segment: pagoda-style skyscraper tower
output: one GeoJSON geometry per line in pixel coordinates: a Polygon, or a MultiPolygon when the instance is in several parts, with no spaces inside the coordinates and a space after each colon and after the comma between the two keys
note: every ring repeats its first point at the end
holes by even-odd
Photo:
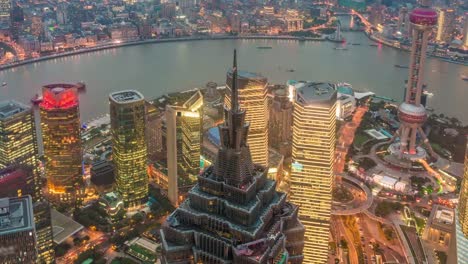
{"type": "Polygon", "coordinates": [[[286,202],[286,194],[275,191],[276,183],[267,177],[268,168],[253,163],[247,141],[249,126],[245,121],[245,111],[240,109],[238,101],[236,55],[234,50],[234,61],[231,100],[231,109],[225,108],[225,123],[219,126],[221,145],[215,164],[198,176],[198,184],[189,191],[188,198],[168,217],[161,230],[162,250],[162,263],[243,263],[302,263],[302,252],[304,244],[304,226],[297,220],[298,207],[286,202]]]}

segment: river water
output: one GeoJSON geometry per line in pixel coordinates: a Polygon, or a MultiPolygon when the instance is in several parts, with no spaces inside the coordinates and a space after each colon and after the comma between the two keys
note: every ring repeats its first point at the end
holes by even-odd
{"type": "MultiPolygon", "coordinates": [[[[27,103],[40,89],[42,85],[57,82],[76,82],[82,80],[87,83],[87,91],[80,95],[81,116],[84,121],[108,112],[108,96],[110,92],[127,89],[138,89],[146,98],[151,99],[164,94],[204,86],[209,80],[224,84],[226,71],[232,65],[232,51],[237,48],[239,69],[261,73],[269,79],[270,83],[285,83],[289,79],[321,81],[341,81],[351,83],[356,90],[375,92],[379,95],[393,98],[399,101],[403,99],[404,81],[407,77],[407,69],[395,68],[394,64],[408,65],[409,53],[384,46],[373,47],[368,45],[373,43],[361,32],[348,32],[343,34],[349,43],[358,43],[362,45],[348,45],[348,50],[336,50],[332,48],[342,45],[328,42],[304,42],[280,40],[215,40],[150,44],[126,47],[83,54],[40,62],[6,70],[0,72],[0,82],[6,81],[8,86],[0,87],[0,100],[13,99],[27,103]],[[273,49],[257,49],[257,46],[271,46],[273,49]],[[294,72],[287,71],[294,68],[294,72]]],[[[428,58],[425,73],[425,81],[428,85],[428,90],[435,95],[429,99],[429,106],[435,109],[435,112],[457,117],[464,123],[468,123],[468,82],[461,80],[460,75],[468,75],[468,67],[444,62],[438,59],[428,58]]]]}

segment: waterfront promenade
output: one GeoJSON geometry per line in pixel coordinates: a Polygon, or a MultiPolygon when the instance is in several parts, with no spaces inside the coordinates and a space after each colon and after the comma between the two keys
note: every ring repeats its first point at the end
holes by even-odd
{"type": "Polygon", "coordinates": [[[186,41],[218,40],[235,40],[252,39],[281,40],[304,41],[327,41],[325,37],[316,38],[306,37],[284,36],[256,35],[240,36],[222,35],[217,36],[207,36],[185,37],[163,38],[143,40],[135,40],[118,43],[114,42],[105,43],[91,48],[85,48],[43,56],[36,58],[28,59],[2,65],[0,65],[0,70],[3,70],[37,62],[63,57],[102,50],[111,49],[122,47],[139,45],[157,43],[179,42],[186,41]]]}

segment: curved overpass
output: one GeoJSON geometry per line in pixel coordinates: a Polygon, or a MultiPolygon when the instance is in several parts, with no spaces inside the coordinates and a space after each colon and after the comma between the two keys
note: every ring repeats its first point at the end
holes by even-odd
{"type": "Polygon", "coordinates": [[[358,207],[350,209],[338,210],[332,210],[331,214],[337,216],[341,216],[354,215],[359,213],[366,212],[371,206],[373,202],[373,196],[371,191],[365,184],[358,180],[354,178],[347,175],[343,175],[342,180],[364,191],[366,195],[366,201],[358,207]]]}

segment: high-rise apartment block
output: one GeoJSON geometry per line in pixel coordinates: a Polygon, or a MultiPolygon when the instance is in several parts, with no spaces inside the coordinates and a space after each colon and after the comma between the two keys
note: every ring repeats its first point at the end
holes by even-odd
{"type": "Polygon", "coordinates": [[[336,137],[336,101],[337,93],[334,85],[328,83],[300,82],[295,85],[294,101],[293,124],[292,169],[290,183],[290,201],[300,207],[299,218],[306,229],[304,243],[304,263],[326,263],[328,256],[332,195],[332,187],[334,180],[334,164],[336,137]]]}
{"type": "Polygon", "coordinates": [[[111,133],[113,149],[113,160],[115,165],[116,183],[117,190],[122,197],[124,202],[125,208],[137,207],[143,204],[148,198],[147,152],[147,147],[145,139],[146,120],[145,101],[143,95],[137,91],[133,90],[127,90],[111,93],[109,97],[110,107],[111,133]]]}

